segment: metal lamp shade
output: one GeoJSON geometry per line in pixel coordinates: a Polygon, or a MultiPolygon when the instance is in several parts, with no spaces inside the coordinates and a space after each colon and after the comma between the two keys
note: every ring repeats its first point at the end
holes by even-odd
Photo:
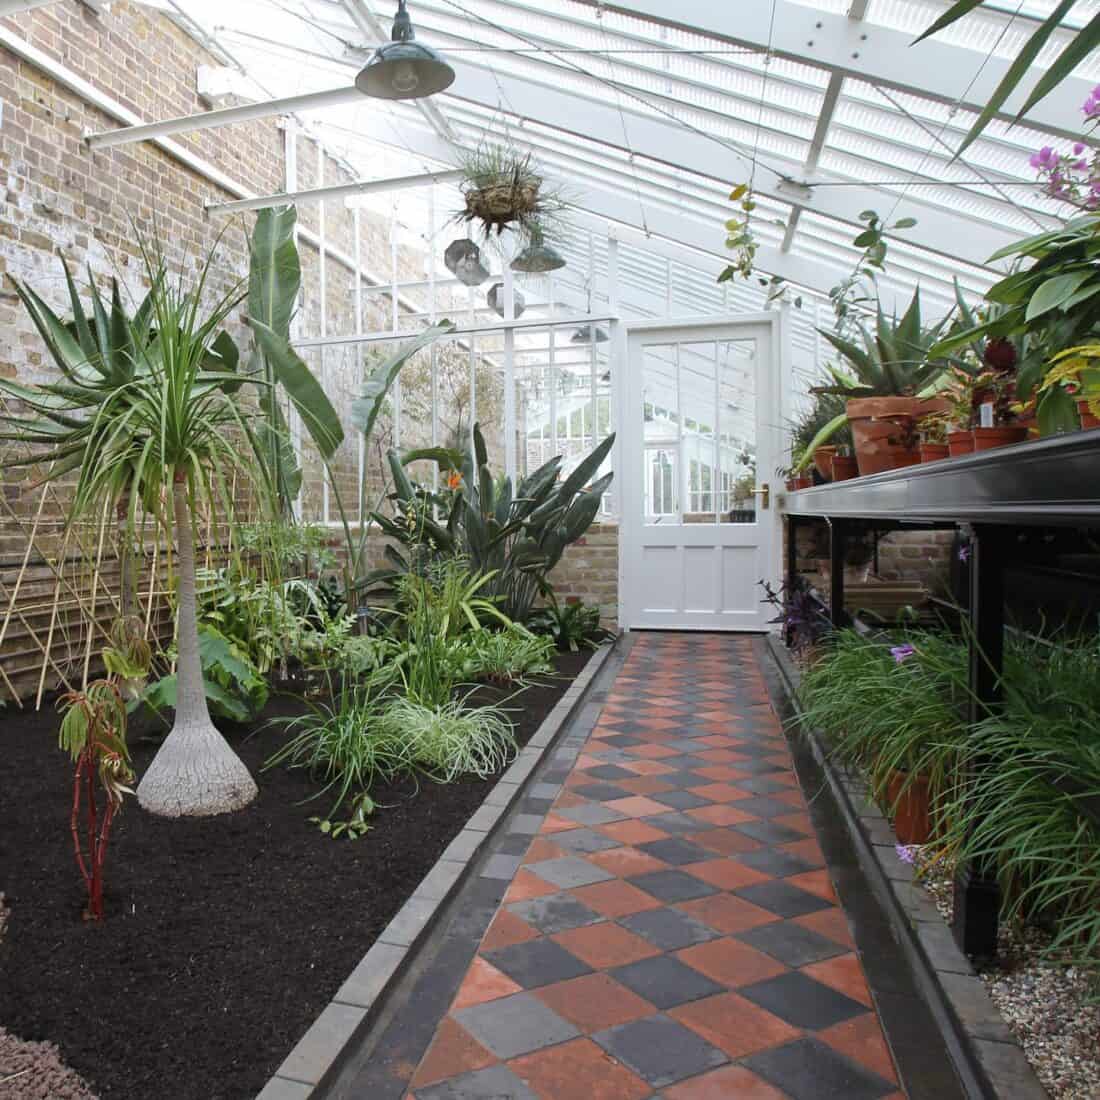
{"type": "Polygon", "coordinates": [[[473,242],[464,238],[460,238],[450,243],[444,252],[444,264],[460,282],[467,286],[478,286],[489,276],[489,272],[481,262],[480,248],[473,242]]]}
{"type": "Polygon", "coordinates": [[[513,270],[525,273],[540,274],[558,270],[566,266],[566,261],[557,251],[547,244],[542,243],[529,246],[521,251],[513,260],[510,265],[513,270]]]}
{"type": "MultiPolygon", "coordinates": [[[[491,287],[487,296],[488,305],[501,317],[505,317],[503,283],[498,282],[491,287]]],[[[514,311],[515,318],[519,318],[525,310],[525,299],[520,291],[513,287],[514,311]]]]}
{"type": "Polygon", "coordinates": [[[366,95],[375,98],[394,100],[423,98],[442,91],[451,85],[455,79],[455,72],[434,49],[416,42],[410,18],[406,9],[406,0],[399,0],[399,6],[391,32],[392,41],[381,46],[357,76],[355,82],[357,88],[366,95]]]}
{"type": "MultiPolygon", "coordinates": [[[[571,335],[571,343],[578,344],[586,344],[593,341],[593,326],[586,325],[577,328],[571,335]]],[[[607,342],[609,338],[608,332],[598,326],[594,328],[594,341],[597,343],[607,342]]]]}

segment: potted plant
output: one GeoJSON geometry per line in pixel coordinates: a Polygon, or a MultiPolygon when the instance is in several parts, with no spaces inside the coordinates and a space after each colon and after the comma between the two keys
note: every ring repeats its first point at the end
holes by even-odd
{"type": "Polygon", "coordinates": [[[977,376],[975,380],[975,403],[978,422],[972,429],[974,443],[973,448],[976,452],[1021,442],[1027,438],[1028,427],[1017,422],[1017,410],[1015,381],[1013,377],[988,371],[977,376]]]}
{"type": "Polygon", "coordinates": [[[950,456],[947,440],[949,421],[947,412],[929,414],[921,418],[919,425],[920,440],[919,447],[920,459],[921,463],[941,460],[950,456]]]}
{"type": "Polygon", "coordinates": [[[841,394],[819,392],[813,394],[813,402],[809,409],[792,423],[792,446],[801,456],[796,466],[797,474],[807,473],[812,466],[824,482],[832,480],[832,459],[841,446],[851,446],[851,433],[845,418],[845,399],[841,394]],[[818,438],[832,425],[828,443],[822,442],[818,438]]]}
{"type": "MultiPolygon", "coordinates": [[[[822,329],[823,334],[844,359],[850,375],[834,371],[834,384],[816,388],[816,392],[837,394],[846,398],[844,418],[850,426],[859,471],[863,476],[918,462],[916,422],[921,415],[945,408],[941,398],[920,396],[944,371],[946,364],[928,353],[939,338],[946,319],[931,327],[923,327],[918,289],[901,319],[887,315],[879,302],[874,327],[860,325],[861,344],[822,329]]],[[[814,441],[817,446],[827,441],[823,437],[814,441]]]]}
{"type": "Polygon", "coordinates": [[[462,161],[461,168],[465,177],[460,185],[464,205],[457,215],[459,222],[478,224],[487,239],[493,235],[500,236],[508,227],[530,241],[542,241],[548,226],[564,207],[558,194],[547,189],[542,175],[531,156],[499,145],[483,145],[469,152],[462,161]]]}
{"type": "Polygon", "coordinates": [[[1067,349],[1052,357],[1050,366],[1037,391],[1038,404],[1042,405],[1055,390],[1062,390],[1075,400],[1082,430],[1100,427],[1100,344],[1088,344],[1067,349]]]}
{"type": "Polygon", "coordinates": [[[848,480],[858,476],[858,465],[850,443],[838,445],[831,461],[831,480],[836,481],[848,480]]]}

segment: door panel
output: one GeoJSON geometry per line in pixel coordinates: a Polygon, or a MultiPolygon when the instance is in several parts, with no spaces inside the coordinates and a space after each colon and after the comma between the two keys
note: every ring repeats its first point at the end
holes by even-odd
{"type": "Polygon", "coordinates": [[[765,630],[768,616],[760,602],[759,581],[777,576],[775,513],[758,491],[774,468],[778,451],[779,323],[774,313],[741,319],[630,327],[626,334],[623,436],[624,487],[621,538],[624,626],[748,630],[765,630]]]}

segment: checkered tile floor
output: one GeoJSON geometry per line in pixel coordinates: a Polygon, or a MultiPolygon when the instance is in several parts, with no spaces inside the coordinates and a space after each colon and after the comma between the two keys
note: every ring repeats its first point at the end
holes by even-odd
{"type": "Polygon", "coordinates": [[[610,693],[600,719],[525,855],[458,993],[411,1082],[415,1100],[648,1100],[901,1098],[897,1079],[842,910],[838,906],[778,721],[773,714],[750,639],[734,636],[640,635],[610,693]]]}

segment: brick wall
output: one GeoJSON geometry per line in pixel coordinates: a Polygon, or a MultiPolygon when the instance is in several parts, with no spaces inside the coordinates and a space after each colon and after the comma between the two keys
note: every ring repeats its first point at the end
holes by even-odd
{"type": "Polygon", "coordinates": [[[595,523],[581,539],[567,548],[561,561],[550,576],[559,599],[563,602],[579,599],[587,604],[600,606],[603,623],[610,628],[618,624],[619,527],[613,523],[595,523]]]}

